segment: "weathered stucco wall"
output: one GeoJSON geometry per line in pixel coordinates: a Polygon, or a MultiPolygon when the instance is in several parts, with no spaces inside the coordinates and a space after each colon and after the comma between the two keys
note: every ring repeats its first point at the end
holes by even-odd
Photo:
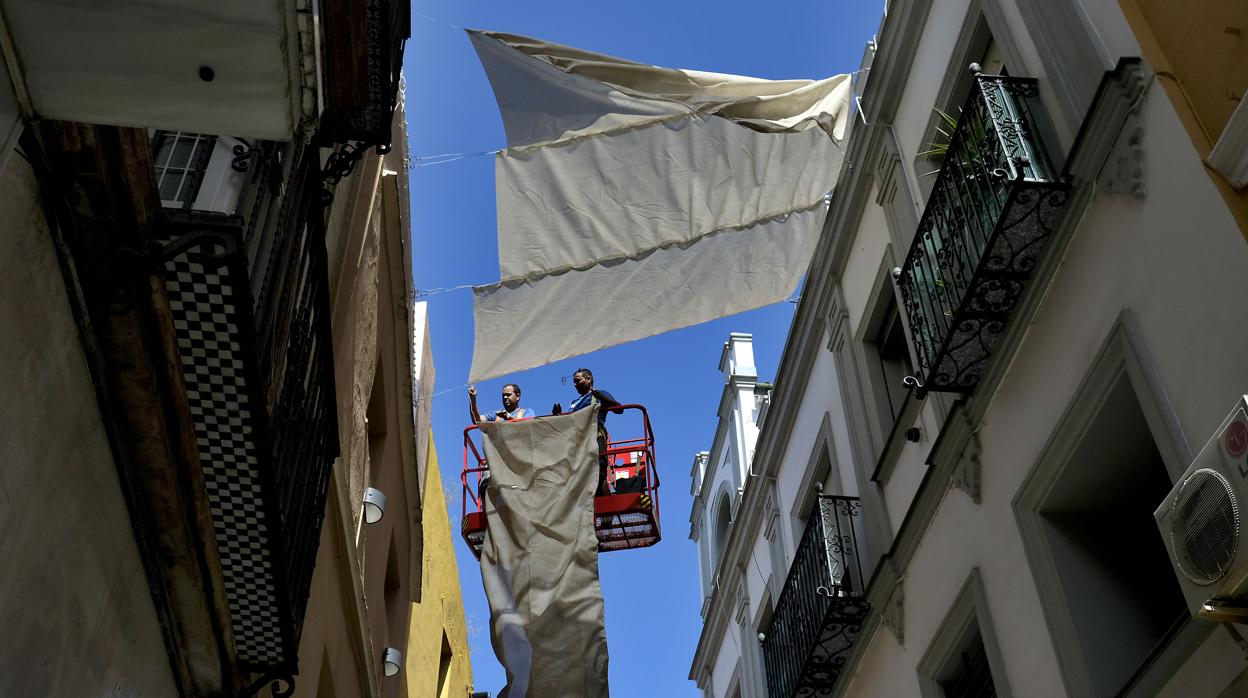
{"type": "Polygon", "coordinates": [[[0,363],[4,400],[0,401],[0,558],[5,562],[0,582],[0,694],[4,696],[177,696],[160,629],[66,292],[51,235],[46,226],[30,166],[22,157],[12,156],[0,170],[0,363]]]}
{"type": "Polygon", "coordinates": [[[412,605],[405,669],[408,696],[426,698],[461,697],[471,688],[472,679],[462,595],[454,550],[458,538],[452,528],[435,447],[431,432],[426,430],[428,447],[426,485],[423,491],[424,511],[424,567],[421,601],[412,605]],[[442,675],[443,638],[444,634],[451,653],[448,670],[442,675]]]}
{"type": "Polygon", "coordinates": [[[316,569],[312,582],[299,653],[299,674],[296,678],[295,698],[353,698],[370,696],[377,679],[369,680],[368,673],[373,660],[359,640],[359,609],[362,605],[358,587],[353,583],[348,558],[355,553],[347,532],[349,524],[344,517],[350,510],[340,502],[341,477],[331,482],[327,506],[327,514],[322,526],[316,569]]]}
{"type": "Polygon", "coordinates": [[[407,481],[416,476],[417,462],[410,419],[411,359],[406,310],[410,284],[396,255],[406,254],[404,222],[383,201],[394,181],[380,175],[387,163],[370,153],[339,189],[326,238],[328,248],[339,252],[331,264],[334,352],[340,455],[335,468],[301,646],[297,696],[363,695],[398,698],[423,695],[407,693],[404,676],[382,677],[382,658],[387,647],[394,647],[410,658],[412,650],[406,646],[410,592],[409,557],[419,551],[418,510],[408,493],[407,481]],[[371,485],[386,496],[384,517],[374,524],[361,522],[363,492],[371,485]]]}

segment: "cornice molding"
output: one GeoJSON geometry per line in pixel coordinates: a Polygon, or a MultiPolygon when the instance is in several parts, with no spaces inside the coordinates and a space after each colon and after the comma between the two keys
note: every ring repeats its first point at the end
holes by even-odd
{"type": "Polygon", "coordinates": [[[890,121],[898,106],[916,54],[929,11],[933,0],[895,0],[890,3],[878,35],[877,48],[871,68],[871,76],[864,89],[861,101],[864,114],[868,123],[875,124],[884,121],[890,121]]]}

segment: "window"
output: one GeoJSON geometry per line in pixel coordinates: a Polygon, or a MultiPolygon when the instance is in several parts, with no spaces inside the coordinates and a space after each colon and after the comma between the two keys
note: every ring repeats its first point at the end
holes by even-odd
{"type": "Polygon", "coordinates": [[[442,635],[441,649],[438,678],[437,683],[438,689],[438,698],[452,698],[450,670],[453,655],[445,629],[442,635]]]}
{"type": "Polygon", "coordinates": [[[317,683],[316,698],[335,698],[336,694],[332,674],[328,649],[326,649],[322,654],[320,670],[317,683]]]}
{"type": "Polygon", "coordinates": [[[930,196],[938,173],[944,161],[944,152],[954,131],[954,124],[947,123],[950,118],[957,123],[972,88],[973,76],[969,69],[971,63],[979,64],[983,75],[1008,75],[1005,56],[982,18],[972,37],[965,59],[958,64],[958,72],[949,88],[948,93],[936,102],[919,157],[918,169],[921,190],[925,200],[930,196]]]}
{"type": "Polygon", "coordinates": [[[1124,312],[1014,501],[1019,526],[1068,694],[1094,697],[1156,695],[1187,655],[1206,638],[1209,630],[1191,619],[1152,515],[1191,455],[1129,312],[1124,312]]]}
{"type": "Polygon", "coordinates": [[[205,135],[174,131],[156,131],[153,137],[152,145],[157,184],[162,205],[167,207],[189,209],[195,204],[217,137],[205,135]]]}
{"type": "Polygon", "coordinates": [[[952,668],[952,673],[939,683],[945,698],[997,698],[991,670],[981,636],[976,632],[970,641],[968,646],[961,651],[956,663],[952,668]]]}
{"type": "Polygon", "coordinates": [[[889,310],[875,342],[879,373],[882,378],[884,396],[886,400],[889,413],[894,421],[898,418],[909,390],[903,382],[905,377],[911,374],[909,352],[904,333],[901,316],[894,302],[889,310]]]}
{"type": "MultiPolygon", "coordinates": [[[[795,550],[800,544],[819,495],[832,495],[841,494],[842,490],[839,471],[835,456],[832,427],[830,414],[825,413],[807,465],[791,508],[791,528],[793,535],[792,545],[795,550]]],[[[783,584],[784,576],[778,581],[783,584]]]]}
{"type": "Polygon", "coordinates": [[[1171,489],[1171,480],[1125,372],[1120,374],[1035,508],[1035,527],[1050,555],[1061,589],[1049,602],[1064,605],[1071,619],[1077,667],[1067,669],[1086,673],[1093,696],[1118,696],[1178,621],[1186,619],[1187,608],[1153,519],[1153,511],[1171,489]]]}
{"type": "Polygon", "coordinates": [[[908,402],[910,387],[905,382],[906,377],[917,374],[909,345],[911,339],[905,316],[899,311],[898,292],[891,272],[898,264],[893,246],[887,245],[856,336],[858,340],[855,355],[866,403],[865,410],[874,451],[873,460],[877,459],[888,450],[891,440],[898,436],[900,420],[908,402]]]}
{"type": "Polygon", "coordinates": [[[390,645],[397,647],[402,646],[406,640],[406,595],[402,593],[402,586],[399,565],[400,561],[395,537],[392,533],[388,552],[384,585],[384,596],[387,624],[389,632],[390,645]]]}
{"type": "Polygon", "coordinates": [[[920,139],[919,153],[915,155],[914,168],[923,202],[929,197],[943,159],[936,153],[928,153],[936,145],[943,145],[947,139],[939,131],[950,132],[938,110],[957,119],[973,84],[968,67],[972,63],[978,63],[985,74],[1011,74],[1020,75],[1025,72],[1023,61],[1010,32],[1010,23],[1004,15],[1001,0],[971,0],[964,20],[954,44],[955,48],[946,66],[937,97],[933,101],[933,109],[920,139]]]}
{"type": "Polygon", "coordinates": [[[366,414],[369,464],[367,476],[374,479],[379,478],[385,443],[389,417],[387,406],[382,356],[378,355],[366,414]]]}
{"type": "Polygon", "coordinates": [[[715,514],[713,539],[714,551],[712,570],[713,575],[723,555],[729,534],[731,522],[731,505],[727,493],[721,495],[715,514]]]}
{"type": "Polygon", "coordinates": [[[992,628],[984,587],[979,570],[974,569],[943,621],[918,666],[920,689],[924,698],[1007,698],[1010,694],[992,628]]]}

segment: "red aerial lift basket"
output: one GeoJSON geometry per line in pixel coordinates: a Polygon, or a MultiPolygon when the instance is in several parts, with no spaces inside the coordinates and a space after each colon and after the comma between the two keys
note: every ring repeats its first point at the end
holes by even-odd
{"type": "MultiPolygon", "coordinates": [[[[632,404],[610,409],[607,421],[609,440],[606,448],[600,455],[608,459],[607,477],[609,493],[595,498],[595,524],[600,552],[646,547],[656,544],[661,539],[659,507],[659,480],[655,457],[653,433],[646,409],[643,405],[632,404]],[[639,435],[634,438],[613,438],[618,433],[628,436],[639,435]]],[[[461,525],[463,538],[479,559],[488,524],[480,497],[480,483],[488,474],[488,466],[479,443],[480,439],[478,427],[474,425],[464,429],[464,460],[461,482],[463,488],[461,525]]]]}

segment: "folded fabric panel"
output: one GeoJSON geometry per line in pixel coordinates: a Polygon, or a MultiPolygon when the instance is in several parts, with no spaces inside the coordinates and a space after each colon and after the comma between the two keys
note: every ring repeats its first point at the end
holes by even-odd
{"type": "Polygon", "coordinates": [[[843,157],[840,146],[818,129],[783,134],[761,133],[720,118],[698,116],[690,119],[665,121],[638,129],[536,148],[503,151],[496,160],[496,183],[500,277],[504,282],[537,274],[584,268],[601,261],[629,257],[673,242],[689,242],[717,230],[740,227],[817,204],[833,186],[843,157]]]}
{"type": "Polygon", "coordinates": [[[531,281],[497,284],[474,289],[474,355],[469,381],[477,382],[767,305],[783,300],[795,289],[809,262],[825,212],[822,202],[811,209],[775,218],[750,228],[722,231],[688,244],[660,248],[639,257],[601,264],[586,270],[545,276],[531,281]]]}

